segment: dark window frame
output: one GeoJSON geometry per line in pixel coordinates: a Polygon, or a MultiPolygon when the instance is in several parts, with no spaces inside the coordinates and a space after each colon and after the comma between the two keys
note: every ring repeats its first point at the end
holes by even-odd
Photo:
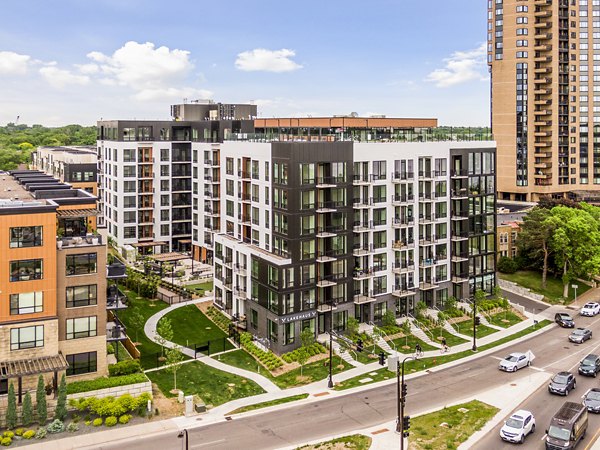
{"type": "Polygon", "coordinates": [[[11,351],[18,350],[36,348],[44,347],[44,325],[33,325],[33,326],[13,328],[10,331],[10,347],[11,351]],[[20,335],[21,331],[29,328],[33,328],[35,329],[33,341],[21,341],[20,335]],[[13,343],[13,332],[17,330],[18,337],[17,341],[13,343]],[[38,332],[41,328],[41,340],[38,336],[38,332]],[[37,345],[40,341],[42,345],[37,345]],[[32,345],[25,345],[27,344],[34,344],[32,345]]]}
{"type": "Polygon", "coordinates": [[[72,376],[95,372],[97,372],[97,352],[85,352],[81,353],[66,355],[66,359],[69,366],[66,370],[66,376],[72,376]],[[79,359],[81,361],[76,361],[79,359]]]}
{"type": "Polygon", "coordinates": [[[43,291],[36,291],[34,292],[27,292],[10,294],[10,315],[18,315],[31,314],[43,312],[43,291]],[[34,303],[33,307],[19,307],[19,296],[23,294],[30,294],[33,293],[34,295],[34,303]],[[36,294],[40,294],[41,300],[41,305],[39,306],[39,310],[37,310],[36,302],[37,296],[36,294]],[[16,307],[13,307],[13,303],[15,300],[16,297],[16,307]],[[24,310],[33,309],[32,311],[26,311],[24,310]]]}
{"type": "Polygon", "coordinates": [[[25,281],[43,279],[43,259],[29,259],[25,260],[16,260],[10,261],[10,281],[13,282],[25,281]],[[32,263],[30,262],[34,262],[33,271],[29,273],[25,273],[26,267],[21,266],[27,263],[32,263]],[[35,262],[39,262],[39,269],[35,267],[35,262]],[[17,273],[15,276],[15,271],[17,273]]]}
{"type": "Polygon", "coordinates": [[[43,246],[43,226],[26,226],[24,227],[11,227],[9,231],[9,244],[10,248],[21,248],[38,247],[43,246]],[[32,232],[32,239],[29,241],[24,241],[23,236],[23,231],[27,229],[33,229],[29,231],[32,232]],[[14,236],[14,234],[19,234],[18,236],[14,236]]]}
{"type": "Polygon", "coordinates": [[[66,340],[71,340],[97,336],[98,329],[97,328],[98,323],[97,316],[87,316],[85,317],[79,317],[71,318],[66,320],[66,340]],[[88,327],[86,331],[75,331],[75,320],[81,320],[86,318],[88,321],[88,327]],[[91,331],[90,327],[91,319],[95,319],[95,329],[91,331]],[[73,323],[73,327],[72,332],[68,332],[68,325],[70,321],[73,323]]]}
{"type": "Polygon", "coordinates": [[[98,297],[97,292],[97,284],[91,284],[87,285],[71,286],[66,287],[66,308],[72,308],[97,305],[97,301],[98,297]],[[87,295],[85,299],[77,299],[75,295],[75,290],[78,288],[87,288],[87,295]],[[91,296],[93,290],[93,297],[91,296]],[[68,298],[71,297],[71,300],[68,298]]]}
{"type": "Polygon", "coordinates": [[[86,253],[82,254],[66,255],[66,276],[88,275],[97,273],[97,253],[86,253]],[[77,259],[87,258],[87,264],[80,265],[76,263],[77,259]],[[88,266],[87,272],[82,272],[80,268],[88,266]]]}

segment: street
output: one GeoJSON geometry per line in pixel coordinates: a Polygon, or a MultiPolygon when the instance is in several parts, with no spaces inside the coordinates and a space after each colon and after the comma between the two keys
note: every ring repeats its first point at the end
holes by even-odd
{"type": "MultiPolygon", "coordinates": [[[[313,403],[304,404],[262,414],[202,426],[200,420],[198,427],[189,430],[190,448],[231,449],[273,449],[305,442],[381,424],[396,417],[396,389],[394,384],[313,403]]],[[[461,400],[476,397],[478,393],[509,383],[536,370],[545,370],[552,372],[568,369],[577,364],[580,359],[599,345],[594,338],[585,344],[578,346],[568,343],[567,336],[571,331],[554,327],[548,331],[523,343],[439,372],[433,373],[408,381],[407,413],[412,415],[428,410],[441,408],[447,404],[461,400]],[[498,360],[512,351],[523,351],[532,350],[536,357],[534,367],[523,369],[516,373],[498,372],[498,360]]],[[[541,445],[540,439],[548,419],[558,408],[565,399],[549,395],[544,388],[532,395],[522,406],[532,408],[539,425],[536,433],[525,446],[541,445]]],[[[127,449],[179,448],[181,441],[172,433],[127,442],[127,449]]],[[[570,394],[570,399],[578,399],[592,385],[597,385],[597,380],[578,377],[578,388],[570,394]]],[[[477,448],[504,448],[496,428],[477,448]]],[[[577,325],[594,324],[590,327],[600,336],[599,318],[581,318],[575,317],[577,325]]],[[[590,432],[587,443],[600,426],[600,417],[590,417],[590,432]]],[[[101,447],[105,449],[123,448],[123,442],[114,442],[101,447]]]]}
{"type": "Polygon", "coordinates": [[[543,311],[549,307],[547,304],[521,296],[505,290],[502,290],[502,295],[507,298],[513,303],[518,304],[524,307],[529,313],[537,314],[543,311]]]}

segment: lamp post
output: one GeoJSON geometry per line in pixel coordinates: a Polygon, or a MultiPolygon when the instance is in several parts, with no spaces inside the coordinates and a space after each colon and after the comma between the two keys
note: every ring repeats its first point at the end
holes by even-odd
{"type": "Polygon", "coordinates": [[[473,340],[472,351],[477,351],[476,336],[476,327],[477,307],[477,292],[476,292],[473,298],[473,340]]]}
{"type": "Polygon", "coordinates": [[[184,440],[185,445],[184,449],[187,450],[189,449],[188,434],[188,430],[186,429],[184,429],[178,433],[178,438],[182,438],[185,437],[185,442],[184,440]]]}
{"type": "Polygon", "coordinates": [[[398,414],[396,431],[400,434],[400,450],[404,450],[404,410],[406,399],[406,387],[404,381],[404,365],[407,360],[412,360],[417,358],[414,356],[408,356],[401,361],[403,362],[397,361],[397,387],[398,409],[398,414]],[[400,372],[400,367],[401,369],[401,375],[400,372]]]}
{"type": "Polygon", "coordinates": [[[336,305],[333,301],[330,304],[330,313],[331,311],[330,320],[330,324],[329,335],[330,339],[329,352],[329,369],[328,388],[331,389],[334,387],[332,376],[332,367],[333,349],[332,345],[333,343],[333,339],[332,335],[333,331],[333,309],[336,305]]]}

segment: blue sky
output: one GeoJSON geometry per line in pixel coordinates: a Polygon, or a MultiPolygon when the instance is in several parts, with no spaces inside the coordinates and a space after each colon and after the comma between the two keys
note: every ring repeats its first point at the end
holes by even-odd
{"type": "Polygon", "coordinates": [[[23,0],[3,3],[0,33],[0,125],[14,120],[18,114],[22,123],[40,123],[51,126],[72,123],[93,124],[100,119],[169,119],[169,104],[197,98],[209,98],[224,102],[257,102],[260,116],[319,116],[357,112],[362,115],[385,114],[390,117],[437,117],[443,125],[489,125],[489,82],[485,63],[486,3],[478,0],[332,0],[291,2],[266,0],[193,1],[115,0],[23,0]]]}

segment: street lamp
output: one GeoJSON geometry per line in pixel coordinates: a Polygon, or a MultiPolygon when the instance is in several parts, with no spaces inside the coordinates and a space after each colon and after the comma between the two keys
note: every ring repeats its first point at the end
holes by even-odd
{"type": "Polygon", "coordinates": [[[477,311],[477,294],[476,292],[473,298],[473,340],[472,351],[477,351],[476,336],[476,331],[477,311]]]}
{"type": "Polygon", "coordinates": [[[182,438],[185,437],[185,450],[188,450],[189,446],[188,437],[188,430],[186,428],[179,432],[178,437],[178,438],[182,438]]]}
{"type": "Polygon", "coordinates": [[[405,435],[404,416],[404,410],[406,399],[406,394],[407,390],[404,381],[404,365],[407,360],[414,360],[418,359],[414,356],[408,356],[402,360],[401,364],[399,360],[397,363],[397,388],[398,410],[398,414],[396,432],[400,433],[400,450],[404,450],[404,439],[405,435]],[[400,366],[401,368],[401,376],[400,373],[400,366]]]}
{"type": "Polygon", "coordinates": [[[332,376],[332,367],[333,349],[332,345],[333,343],[333,339],[332,335],[333,331],[333,309],[337,304],[334,302],[330,302],[330,313],[331,311],[330,320],[330,324],[329,335],[330,339],[329,352],[329,371],[328,388],[331,389],[334,387],[332,376]]]}

